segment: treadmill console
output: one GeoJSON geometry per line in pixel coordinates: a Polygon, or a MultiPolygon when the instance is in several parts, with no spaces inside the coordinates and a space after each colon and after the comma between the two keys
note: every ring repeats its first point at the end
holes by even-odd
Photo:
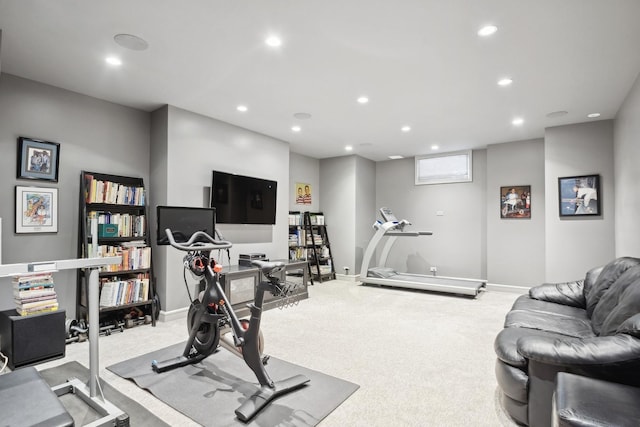
{"type": "Polygon", "coordinates": [[[385,222],[392,222],[396,223],[400,222],[398,220],[390,209],[386,207],[382,207],[381,209],[380,207],[380,212],[385,222]]]}

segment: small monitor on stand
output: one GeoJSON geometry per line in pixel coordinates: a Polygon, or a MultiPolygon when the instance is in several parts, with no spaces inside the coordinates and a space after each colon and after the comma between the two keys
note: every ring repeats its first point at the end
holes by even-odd
{"type": "Polygon", "coordinates": [[[203,231],[211,236],[215,238],[215,218],[216,212],[215,208],[176,207],[174,206],[157,206],[157,245],[168,245],[169,242],[165,232],[167,228],[171,230],[175,240],[179,243],[185,243],[196,231],[203,231]]]}

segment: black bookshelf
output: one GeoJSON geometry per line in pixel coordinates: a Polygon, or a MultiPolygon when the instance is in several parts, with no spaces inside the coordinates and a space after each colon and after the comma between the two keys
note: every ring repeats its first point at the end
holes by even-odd
{"type": "MultiPolygon", "coordinates": [[[[155,286],[151,257],[150,229],[145,186],[142,178],[92,172],[82,170],[80,184],[78,256],[84,258],[99,256],[121,255],[123,259],[122,264],[100,272],[100,325],[122,323],[127,314],[137,317],[142,316],[151,316],[151,324],[155,327],[159,307],[155,286]],[[103,284],[115,278],[122,282],[118,297],[105,302],[102,293],[103,284]]],[[[88,318],[87,292],[88,276],[82,271],[78,271],[76,316],[79,320],[88,318]]]]}

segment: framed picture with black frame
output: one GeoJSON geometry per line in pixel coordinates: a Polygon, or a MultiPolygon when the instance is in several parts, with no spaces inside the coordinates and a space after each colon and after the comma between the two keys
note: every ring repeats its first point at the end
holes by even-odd
{"type": "Polygon", "coordinates": [[[17,165],[17,179],[28,179],[54,182],[58,182],[58,174],[60,150],[60,145],[59,143],[23,137],[18,137],[17,165]]]}
{"type": "Polygon", "coordinates": [[[500,218],[505,219],[531,219],[531,186],[527,185],[518,185],[516,186],[506,186],[500,187],[500,218]]]}
{"type": "Polygon", "coordinates": [[[594,174],[558,178],[559,196],[559,213],[560,217],[588,216],[596,216],[601,215],[601,208],[600,201],[601,197],[600,188],[600,175],[594,174]]]}

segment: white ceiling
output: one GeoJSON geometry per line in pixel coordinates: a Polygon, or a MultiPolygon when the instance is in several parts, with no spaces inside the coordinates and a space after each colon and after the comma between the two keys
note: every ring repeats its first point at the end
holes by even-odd
{"type": "Polygon", "coordinates": [[[353,145],[353,153],[378,161],[395,154],[407,156],[431,153],[431,145],[438,144],[441,152],[480,147],[490,144],[543,137],[545,127],[588,121],[587,113],[599,112],[602,120],[613,118],[640,71],[640,0],[215,0],[0,0],[1,71],[147,111],[168,104],[290,142],[292,151],[318,158],[346,155],[344,146],[353,145]],[[146,51],[128,50],[116,44],[113,38],[118,33],[135,34],[150,43],[146,51]],[[477,37],[477,30],[489,22],[499,27],[498,32],[489,38],[477,37]],[[263,44],[269,34],[278,34],[284,41],[276,50],[263,44]],[[104,64],[106,55],[120,56],[124,64],[116,69],[104,64]],[[515,80],[509,88],[498,87],[497,80],[507,75],[515,80]],[[564,117],[550,118],[546,114],[560,110],[569,111],[564,117]],[[365,105],[357,104],[356,99],[365,93],[371,101],[365,105]],[[306,121],[292,116],[300,111],[313,115],[306,121]],[[523,117],[524,124],[518,127],[511,124],[514,117],[523,117]],[[235,110],[240,103],[250,108],[244,114],[235,110]],[[399,129],[408,124],[413,129],[405,134],[399,129]],[[299,134],[291,131],[292,125],[302,126],[299,134]]]}

